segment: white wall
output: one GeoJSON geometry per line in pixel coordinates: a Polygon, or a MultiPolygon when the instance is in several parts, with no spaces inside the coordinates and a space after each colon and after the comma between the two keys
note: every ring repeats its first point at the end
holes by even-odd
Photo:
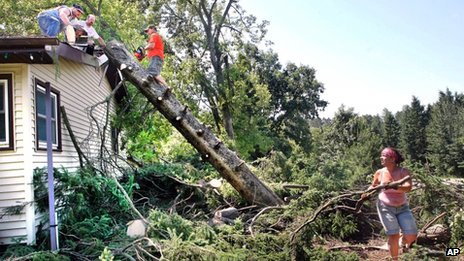
{"type": "MultiPolygon", "coordinates": [[[[37,167],[46,167],[47,163],[46,151],[36,149],[35,140],[35,95],[34,86],[36,78],[43,82],[50,82],[52,87],[59,91],[61,106],[65,107],[72,130],[78,141],[81,149],[87,154],[90,159],[96,159],[100,146],[99,131],[96,124],[89,116],[90,107],[100,103],[105,100],[111,92],[111,88],[104,74],[103,68],[96,68],[60,58],[59,65],[33,64],[0,64],[0,73],[13,73],[15,137],[15,151],[0,151],[0,212],[5,207],[19,205],[33,201],[33,188],[32,184],[33,170],[37,167]]],[[[12,237],[24,237],[23,242],[34,243],[35,239],[36,216],[33,204],[28,204],[19,215],[5,216],[0,219],[0,245],[12,243],[12,237]]],[[[63,120],[61,118],[62,151],[53,153],[54,167],[64,167],[72,170],[79,167],[79,159],[63,120]]],[[[106,121],[106,102],[95,107],[94,117],[100,126],[106,121]]],[[[110,150],[111,144],[110,125],[106,131],[106,145],[110,150]]],[[[110,111],[114,112],[115,103],[113,98],[110,103],[110,111]]]]}
{"type": "Polygon", "coordinates": [[[28,205],[20,211],[20,214],[7,216],[3,215],[6,207],[24,205],[32,200],[31,195],[28,190],[30,182],[29,177],[25,173],[26,162],[32,159],[32,153],[30,145],[30,138],[23,124],[24,120],[28,116],[27,112],[24,108],[24,99],[23,86],[27,80],[27,65],[15,64],[0,64],[0,73],[12,74],[13,84],[13,109],[14,113],[13,118],[14,124],[14,150],[0,151],[0,244],[11,243],[11,237],[22,237],[28,241],[33,239],[27,238],[28,230],[32,231],[26,220],[34,217],[34,210],[32,204],[28,205]]]}

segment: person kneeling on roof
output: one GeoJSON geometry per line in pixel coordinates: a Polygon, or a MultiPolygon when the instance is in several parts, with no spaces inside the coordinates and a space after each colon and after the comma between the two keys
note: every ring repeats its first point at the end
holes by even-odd
{"type": "Polygon", "coordinates": [[[40,29],[43,35],[50,37],[55,37],[61,32],[65,30],[66,26],[72,25],[71,21],[80,17],[84,12],[83,8],[79,5],[73,4],[72,8],[64,5],[51,9],[40,12],[37,18],[40,29]]]}

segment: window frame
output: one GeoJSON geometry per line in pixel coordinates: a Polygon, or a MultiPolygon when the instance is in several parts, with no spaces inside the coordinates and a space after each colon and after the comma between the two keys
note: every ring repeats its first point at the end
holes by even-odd
{"type": "Polygon", "coordinates": [[[14,136],[13,107],[13,74],[8,74],[2,73],[0,76],[0,81],[5,83],[5,90],[6,92],[4,96],[5,116],[5,141],[0,141],[0,150],[14,150],[14,136]]]}
{"type": "MultiPolygon", "coordinates": [[[[39,118],[44,118],[45,116],[38,113],[37,104],[38,99],[37,96],[37,92],[39,91],[45,94],[46,90],[46,85],[49,84],[42,81],[36,78],[35,80],[34,89],[35,101],[34,106],[35,104],[35,130],[36,130],[35,134],[36,146],[37,150],[47,150],[47,145],[46,141],[41,141],[39,137],[39,118]]],[[[52,143],[53,151],[62,151],[61,119],[60,98],[60,92],[57,90],[51,87],[51,96],[56,98],[53,104],[55,108],[56,115],[56,119],[51,119],[54,120],[56,124],[55,125],[56,143],[52,143]]]]}

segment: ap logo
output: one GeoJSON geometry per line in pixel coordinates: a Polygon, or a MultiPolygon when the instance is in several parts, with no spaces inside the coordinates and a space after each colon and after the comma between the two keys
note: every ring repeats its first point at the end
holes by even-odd
{"type": "Polygon", "coordinates": [[[458,248],[447,248],[445,254],[445,256],[456,256],[460,254],[460,249],[458,248]]]}

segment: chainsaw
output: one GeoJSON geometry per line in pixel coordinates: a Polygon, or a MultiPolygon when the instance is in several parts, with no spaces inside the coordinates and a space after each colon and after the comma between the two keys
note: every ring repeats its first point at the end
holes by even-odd
{"type": "Polygon", "coordinates": [[[134,55],[137,59],[138,61],[142,61],[144,59],[145,55],[144,50],[142,46],[140,46],[135,50],[134,51],[134,55]]]}

